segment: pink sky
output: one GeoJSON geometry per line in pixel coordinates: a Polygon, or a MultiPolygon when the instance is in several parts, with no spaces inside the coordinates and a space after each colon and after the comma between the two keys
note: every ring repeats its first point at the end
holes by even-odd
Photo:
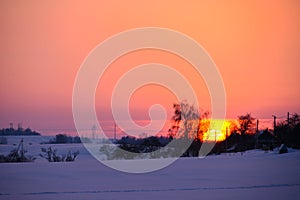
{"type": "MultiPolygon", "coordinates": [[[[28,1],[0,1],[0,23],[1,27],[0,38],[1,43],[0,50],[0,75],[0,96],[1,100],[0,109],[0,127],[7,127],[10,122],[22,122],[25,127],[29,126],[37,130],[73,128],[72,107],[72,90],[77,71],[85,58],[93,48],[108,37],[129,29],[151,26],[162,27],[176,30],[193,38],[206,49],[215,62],[223,78],[227,96],[227,118],[235,118],[239,115],[250,111],[255,118],[271,118],[271,114],[285,115],[287,111],[300,113],[300,92],[299,88],[300,62],[300,5],[298,1],[291,0],[281,1],[197,1],[178,3],[171,1],[153,1],[105,2],[91,1],[87,2],[61,1],[28,1]]],[[[192,77],[193,72],[186,67],[188,64],[176,56],[156,51],[144,51],[129,54],[117,60],[100,83],[96,98],[99,119],[110,119],[110,109],[108,105],[111,90],[116,80],[131,67],[155,60],[181,70],[195,84],[201,88],[201,98],[200,107],[210,110],[209,96],[201,77],[192,77]]],[[[147,110],[152,103],[161,103],[169,109],[169,116],[174,99],[170,93],[164,91],[158,98],[157,93],[161,88],[148,88],[144,87],[135,94],[130,107],[133,117],[137,119],[147,118],[147,110]]]]}

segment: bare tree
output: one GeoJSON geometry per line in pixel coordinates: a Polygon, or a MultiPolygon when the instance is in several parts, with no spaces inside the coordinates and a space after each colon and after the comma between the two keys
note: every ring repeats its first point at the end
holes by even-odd
{"type": "Polygon", "coordinates": [[[250,113],[247,113],[247,114],[239,116],[238,117],[239,126],[239,130],[241,134],[241,135],[245,135],[251,133],[251,129],[253,128],[255,124],[254,122],[255,118],[252,117],[250,113]]]}
{"type": "Polygon", "coordinates": [[[193,138],[197,137],[197,133],[199,128],[199,124],[200,116],[198,109],[194,105],[190,105],[187,101],[182,101],[181,103],[177,104],[173,104],[174,112],[174,114],[171,120],[172,125],[170,129],[169,130],[169,136],[174,138],[175,137],[193,138]]]}

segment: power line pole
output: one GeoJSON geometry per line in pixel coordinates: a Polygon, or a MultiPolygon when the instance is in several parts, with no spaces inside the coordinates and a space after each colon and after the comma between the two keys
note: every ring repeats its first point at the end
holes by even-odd
{"type": "Polygon", "coordinates": [[[273,130],[275,136],[276,130],[276,116],[274,115],[271,116],[274,118],[273,126],[273,130]]]}
{"type": "Polygon", "coordinates": [[[116,143],[116,123],[114,123],[114,140],[116,143]]]}
{"type": "Polygon", "coordinates": [[[96,127],[94,124],[92,127],[92,139],[94,140],[95,139],[96,127]]]}
{"type": "Polygon", "coordinates": [[[217,142],[217,138],[216,131],[215,129],[215,142],[217,142]]]}
{"type": "Polygon", "coordinates": [[[290,114],[291,113],[287,112],[287,122],[289,128],[290,122],[290,114]]]}
{"type": "Polygon", "coordinates": [[[256,125],[256,132],[255,141],[256,139],[255,144],[255,148],[258,148],[258,141],[259,127],[259,121],[257,118],[256,125]]]}
{"type": "Polygon", "coordinates": [[[227,144],[228,130],[228,126],[226,126],[225,139],[225,152],[227,152],[227,144]]]}

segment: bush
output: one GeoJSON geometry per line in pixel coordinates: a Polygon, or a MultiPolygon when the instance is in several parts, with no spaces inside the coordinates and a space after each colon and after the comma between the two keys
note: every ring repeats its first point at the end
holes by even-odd
{"type": "Polygon", "coordinates": [[[41,148],[41,150],[43,154],[39,154],[39,155],[47,160],[49,161],[47,162],[71,162],[75,161],[76,157],[79,155],[79,151],[74,152],[70,151],[69,150],[67,154],[59,155],[57,153],[57,149],[52,149],[52,147],[47,147],[49,148],[41,148]]]}
{"type": "Polygon", "coordinates": [[[5,156],[6,155],[0,155],[0,162],[32,162],[36,159],[35,158],[31,156],[28,156],[24,155],[28,152],[23,148],[23,139],[22,139],[18,146],[18,148],[12,150],[9,154],[5,156]]]}

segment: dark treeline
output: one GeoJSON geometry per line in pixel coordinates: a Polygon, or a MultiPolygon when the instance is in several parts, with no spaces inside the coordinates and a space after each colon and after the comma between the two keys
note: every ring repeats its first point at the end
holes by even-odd
{"type": "Polygon", "coordinates": [[[51,144],[60,144],[75,143],[80,143],[82,142],[80,137],[76,136],[75,137],[69,136],[68,136],[65,134],[57,134],[54,139],[52,139],[48,142],[46,143],[51,144]]]}
{"type": "Polygon", "coordinates": [[[18,128],[17,129],[13,128],[13,124],[11,122],[10,127],[11,128],[4,128],[0,130],[0,135],[3,136],[24,136],[35,135],[39,135],[41,134],[35,131],[33,131],[29,128],[23,129],[21,124],[18,124],[18,128]]]}
{"type": "Polygon", "coordinates": [[[152,152],[161,148],[162,147],[166,146],[172,139],[167,137],[157,137],[153,136],[145,138],[138,138],[126,136],[127,137],[123,137],[119,140],[117,140],[117,143],[120,148],[131,152],[138,153],[142,153],[140,152],[147,153],[152,152]]]}
{"type": "MultiPolygon", "coordinates": [[[[275,131],[271,131],[267,129],[254,134],[246,131],[241,132],[241,128],[233,130],[230,135],[224,141],[216,142],[215,146],[212,149],[209,154],[216,154],[232,152],[242,152],[253,149],[260,149],[268,151],[273,151],[273,149],[279,147],[283,144],[289,148],[293,148],[300,149],[300,122],[299,117],[296,113],[290,122],[283,122],[277,125],[275,131]]],[[[196,138],[191,141],[191,139],[178,138],[166,137],[157,137],[153,136],[146,138],[136,138],[127,136],[117,140],[117,145],[122,149],[129,152],[138,153],[147,153],[155,151],[160,149],[164,147],[172,141],[177,141],[177,145],[169,146],[172,148],[180,148],[179,143],[185,140],[189,140],[190,144],[187,150],[183,151],[181,156],[186,157],[199,156],[199,151],[203,142],[197,138],[196,138]]],[[[249,127],[245,128],[248,129],[249,127]]]]}
{"type": "Polygon", "coordinates": [[[52,139],[48,141],[50,142],[44,142],[45,145],[45,143],[48,144],[62,144],[79,143],[90,143],[92,142],[91,139],[84,137],[75,136],[73,137],[74,136],[69,136],[65,134],[58,134],[52,139]]]}
{"type": "MultiPolygon", "coordinates": [[[[209,154],[218,154],[228,152],[242,152],[253,149],[260,149],[268,151],[273,151],[274,148],[283,147],[295,148],[300,149],[300,119],[298,114],[295,114],[287,120],[276,125],[273,130],[266,129],[261,131],[256,128],[255,130],[255,119],[250,114],[238,116],[238,124],[231,129],[224,141],[217,141],[213,147],[209,154]]],[[[208,124],[198,123],[197,131],[195,131],[194,124],[197,119],[201,120],[201,118],[196,109],[186,103],[179,104],[174,104],[174,116],[172,117],[173,123],[170,128],[168,137],[151,137],[140,139],[132,137],[124,137],[117,141],[118,146],[122,149],[128,152],[139,153],[147,153],[162,149],[164,147],[172,141],[173,145],[168,145],[168,148],[176,152],[180,152],[181,157],[199,156],[199,151],[203,143],[203,135],[205,131],[208,131],[208,124]],[[188,147],[180,145],[180,143],[189,144],[188,147]],[[179,125],[182,121],[183,125],[179,125]]],[[[281,152],[285,152],[288,150],[280,151],[281,152]]],[[[204,116],[208,116],[206,112],[204,116]]]]}

